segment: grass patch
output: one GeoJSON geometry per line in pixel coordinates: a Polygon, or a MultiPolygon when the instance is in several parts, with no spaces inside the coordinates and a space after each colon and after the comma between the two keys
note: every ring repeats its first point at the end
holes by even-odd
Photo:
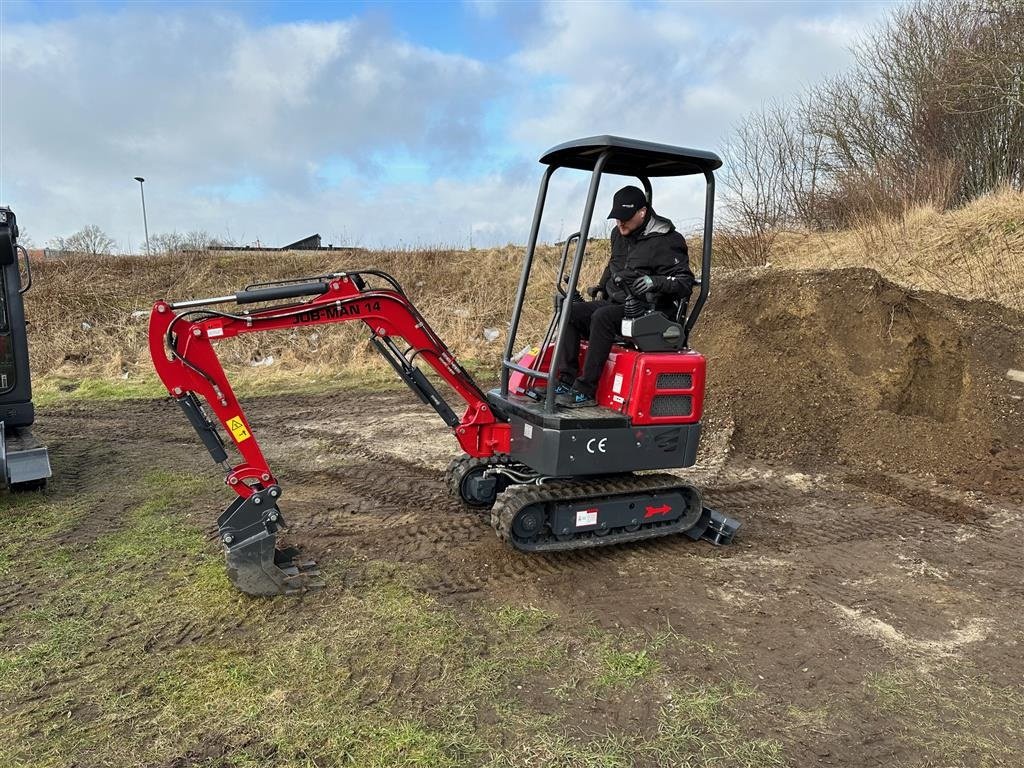
{"type": "Polygon", "coordinates": [[[637,753],[635,739],[622,735],[610,735],[588,739],[574,739],[563,734],[553,733],[541,733],[540,735],[501,754],[493,755],[484,765],[488,768],[586,768],[629,768],[634,765],[637,753]]]}
{"type": "Polygon", "coordinates": [[[166,389],[155,377],[129,380],[94,377],[76,379],[60,376],[44,375],[33,378],[33,399],[37,407],[45,408],[65,402],[126,400],[137,399],[151,399],[166,396],[166,389]]]}
{"type": "MultiPolygon", "coordinates": [[[[239,399],[248,399],[275,394],[326,394],[345,391],[381,392],[403,390],[405,385],[384,361],[373,358],[358,358],[351,360],[340,360],[332,366],[302,364],[290,369],[283,367],[273,369],[225,367],[227,378],[239,399]]],[[[33,399],[38,408],[54,407],[69,402],[98,402],[141,399],[156,399],[168,396],[167,389],[153,371],[148,370],[142,375],[132,379],[116,378],[88,374],[79,379],[57,374],[44,374],[33,378],[33,399]]],[[[499,372],[493,361],[472,357],[460,360],[460,364],[474,377],[484,382],[496,379],[499,372]]],[[[448,387],[427,364],[420,364],[421,368],[436,385],[442,388],[448,387]]]]}
{"type": "Polygon", "coordinates": [[[182,475],[157,470],[144,476],[141,483],[141,490],[145,499],[129,516],[125,528],[102,539],[96,544],[96,562],[104,567],[128,563],[159,565],[176,556],[199,557],[205,548],[202,535],[196,530],[183,526],[179,518],[170,514],[182,500],[190,498],[209,485],[209,478],[198,475],[182,475]]]}
{"type": "Polygon", "coordinates": [[[770,768],[786,764],[782,746],[777,740],[762,738],[748,739],[738,724],[739,710],[758,695],[756,691],[741,681],[733,680],[717,683],[692,680],[690,686],[675,688],[663,708],[659,720],[657,738],[652,741],[647,750],[655,765],[727,765],[745,768],[770,768]]]}
{"type": "Polygon", "coordinates": [[[0,522],[5,532],[0,541],[0,577],[16,572],[17,565],[21,562],[25,553],[31,552],[36,559],[51,567],[46,573],[53,579],[66,572],[71,563],[61,556],[59,550],[44,544],[47,540],[71,530],[80,523],[88,513],[92,502],[101,503],[99,493],[83,494],[70,499],[54,499],[44,493],[32,492],[28,493],[3,494],[4,505],[0,510],[0,522]]]}
{"type": "MultiPolygon", "coordinates": [[[[0,765],[59,766],[71,759],[82,764],[124,766],[167,762],[177,756],[201,765],[259,766],[271,762],[282,765],[439,766],[626,766],[684,755],[680,734],[701,759],[686,758],[682,765],[755,765],[743,755],[755,756],[769,766],[771,751],[759,741],[744,742],[730,712],[729,700],[753,693],[736,687],[698,689],[678,694],[658,715],[657,730],[647,735],[621,732],[589,735],[579,731],[567,709],[563,713],[521,697],[522,687],[537,689],[535,676],[562,676],[572,667],[549,635],[558,631],[557,617],[538,609],[501,606],[462,616],[404,584],[406,577],[387,564],[370,564],[371,586],[359,594],[336,591],[305,600],[251,600],[225,590],[219,564],[203,564],[190,587],[176,591],[174,579],[155,577],[152,595],[133,589],[108,589],[101,600],[82,600],[86,586],[58,589],[41,609],[22,612],[17,621],[33,638],[0,659],[5,686],[0,687],[0,703],[11,713],[8,738],[0,747],[0,765]],[[201,639],[181,641],[179,627],[205,624],[201,639]],[[218,601],[216,614],[204,606],[209,592],[230,595],[218,601]],[[725,759],[724,733],[738,757],[725,759]]],[[[603,646],[589,642],[585,653],[595,653],[603,646]]],[[[591,679],[577,692],[586,700],[591,679]]]]}
{"type": "Polygon", "coordinates": [[[508,605],[503,605],[492,613],[492,618],[497,630],[503,634],[516,633],[526,635],[534,635],[551,626],[556,619],[555,614],[530,606],[523,607],[508,605]]]}
{"type": "MultiPolygon", "coordinates": [[[[214,482],[205,476],[152,471],[119,490],[128,510],[90,542],[40,544],[70,527],[63,503],[43,495],[20,503],[18,537],[0,547],[0,566],[14,573],[50,573],[54,577],[0,622],[0,706],[8,736],[0,744],[0,765],[54,768],[71,764],[115,766],[162,765],[179,759],[197,766],[524,766],[600,766],[659,765],[680,752],[678,723],[685,722],[700,759],[685,758],[684,765],[747,765],[745,755],[769,755],[762,742],[745,740],[731,706],[738,688],[713,701],[708,690],[677,686],[660,656],[680,636],[619,637],[566,624],[555,612],[528,605],[481,602],[448,607],[417,588],[427,568],[387,562],[335,562],[335,568],[360,568],[359,589],[332,588],[302,599],[252,599],[236,592],[225,577],[220,553],[181,513],[180,500],[214,492],[214,482]],[[579,714],[632,705],[637,689],[675,692],[669,704],[652,703],[644,730],[581,723],[579,714]]],[[[74,508],[78,518],[107,501],[99,496],[74,508]]]]}
{"type": "Polygon", "coordinates": [[[37,689],[46,683],[52,670],[64,668],[81,657],[90,646],[94,638],[94,628],[89,621],[81,617],[63,615],[57,606],[23,612],[15,623],[4,634],[12,643],[11,647],[0,655],[0,693],[37,689]]]}
{"type": "MultiPolygon", "coordinates": [[[[902,736],[928,756],[943,764],[966,764],[982,766],[1014,765],[1019,760],[1021,745],[1020,724],[1024,719],[1024,692],[1016,685],[1008,686],[994,683],[985,671],[964,664],[956,669],[946,669],[941,680],[925,672],[902,669],[895,669],[870,675],[864,686],[881,711],[891,716],[902,736]]],[[[932,764],[923,759],[920,764],[932,764]]]]}
{"type": "Polygon", "coordinates": [[[600,660],[600,671],[595,681],[598,688],[613,688],[629,686],[650,675],[657,667],[657,661],[645,650],[631,651],[605,646],[602,650],[600,660]]]}

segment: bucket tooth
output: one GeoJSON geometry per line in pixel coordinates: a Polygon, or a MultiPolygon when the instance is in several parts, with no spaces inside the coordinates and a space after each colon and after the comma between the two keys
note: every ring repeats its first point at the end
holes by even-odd
{"type": "Polygon", "coordinates": [[[274,487],[256,492],[247,499],[236,499],[218,519],[219,536],[225,548],[228,579],[241,591],[247,594],[264,596],[281,594],[292,595],[319,588],[324,585],[315,561],[303,559],[296,548],[277,550],[276,545],[276,533],[286,524],[275,502],[280,495],[280,488],[274,487]]]}

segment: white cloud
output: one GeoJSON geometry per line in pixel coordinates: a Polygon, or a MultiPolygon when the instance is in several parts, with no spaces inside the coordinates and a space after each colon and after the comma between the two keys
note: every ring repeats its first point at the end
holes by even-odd
{"type": "Polygon", "coordinates": [[[772,18],[759,18],[756,25],[737,23],[736,18],[716,19],[717,6],[698,15],[690,4],[666,3],[638,8],[620,1],[588,4],[550,3],[526,47],[512,58],[511,64],[526,75],[550,84],[540,91],[527,88],[521,99],[530,106],[514,133],[522,144],[557,142],[567,136],[618,132],[672,144],[719,146],[735,120],[767,99],[788,97],[806,85],[847,66],[851,60],[847,48],[861,29],[877,14],[877,6],[854,6],[849,14],[821,20],[805,20],[777,4],[772,18]]]}
{"type": "MultiPolygon", "coordinates": [[[[572,137],[609,133],[715,151],[722,149],[734,122],[769,99],[789,99],[805,86],[844,69],[852,60],[848,49],[858,34],[877,18],[884,5],[853,4],[844,12],[820,18],[800,16],[810,12],[807,6],[768,3],[699,5],[667,2],[639,7],[625,2],[565,3],[552,2],[545,5],[540,22],[509,64],[525,85],[517,96],[523,117],[510,130],[518,146],[548,146],[572,137]],[[533,82],[544,82],[544,88],[530,87],[533,82]]],[[[661,183],[658,208],[685,226],[694,227],[703,216],[704,194],[702,183],[680,182],[661,183]]],[[[615,179],[604,186],[606,196],[623,181],[615,179]]]]}
{"type": "MultiPolygon", "coordinates": [[[[2,29],[0,199],[10,203],[38,243],[94,222],[123,242],[141,243],[141,217],[134,175],[144,175],[151,232],[198,229],[277,244],[317,231],[370,245],[443,243],[466,244],[472,228],[475,245],[526,240],[541,169],[534,161],[550,146],[580,136],[609,133],[716,150],[733,121],[768,98],[784,97],[848,63],[847,46],[879,8],[849,4],[843,13],[807,15],[803,6],[726,5],[594,3],[548,3],[523,9],[481,0],[469,6],[479,17],[507,19],[521,48],[496,65],[402,41],[369,18],[256,26],[229,12],[186,6],[137,6],[58,21],[6,23],[2,29]]],[[[563,237],[578,228],[586,178],[564,172],[556,177],[543,238],[563,237]]],[[[702,182],[658,186],[659,210],[691,226],[703,212],[702,182]]],[[[605,182],[592,232],[603,232],[607,201],[618,182],[605,182]]]]}
{"type": "Polygon", "coordinates": [[[37,235],[65,234],[93,221],[119,236],[136,229],[132,175],[145,175],[157,220],[162,189],[164,225],[153,229],[204,227],[220,230],[218,216],[233,215],[229,209],[208,210],[209,200],[191,223],[180,215],[192,189],[226,187],[256,177],[277,194],[301,200],[314,209],[320,165],[342,158],[373,180],[375,153],[402,150],[440,168],[466,162],[466,146],[480,145],[479,126],[495,77],[478,61],[414,46],[384,36],[371,24],[356,21],[319,24],[289,24],[255,30],[231,15],[186,11],[155,13],[145,10],[47,23],[7,23],[3,29],[3,126],[0,195],[15,206],[33,209],[19,213],[37,235]]]}

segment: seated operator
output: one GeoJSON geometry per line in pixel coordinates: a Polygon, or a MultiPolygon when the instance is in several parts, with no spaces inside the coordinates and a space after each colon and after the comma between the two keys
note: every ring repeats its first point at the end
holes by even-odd
{"type": "Polygon", "coordinates": [[[558,366],[556,400],[559,405],[572,408],[596,405],[595,393],[615,336],[620,330],[628,294],[621,286],[628,286],[637,297],[654,294],[657,309],[671,311],[676,301],[688,299],[694,284],[694,276],[690,269],[686,242],[670,220],[656,214],[641,189],[635,186],[625,186],[615,193],[609,218],[618,221],[611,234],[611,255],[599,285],[587,290],[593,301],[573,303],[558,366]],[[579,344],[581,337],[590,339],[582,373],[578,371],[579,344]],[[607,299],[597,298],[602,292],[607,299]]]}

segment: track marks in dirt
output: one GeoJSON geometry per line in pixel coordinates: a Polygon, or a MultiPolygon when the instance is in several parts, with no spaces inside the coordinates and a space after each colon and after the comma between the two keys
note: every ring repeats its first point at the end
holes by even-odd
{"type": "MultiPolygon", "coordinates": [[[[250,413],[285,492],[282,508],[292,528],[281,538],[320,560],[328,576],[327,592],[303,604],[287,603],[297,622],[310,611],[329,610],[342,592],[365,590],[382,560],[443,602],[467,609],[492,602],[534,606],[615,632],[647,636],[664,630],[678,633],[680,669],[693,661],[692,643],[715,647],[707,667],[745,677],[779,713],[791,706],[845,714],[823,726],[850,734],[817,738],[823,749],[861,764],[892,755],[893,740],[883,735],[878,748],[863,741],[889,727],[865,693],[864,681],[877,669],[928,662],[929,674],[946,675],[945,665],[969,654],[993,674],[1019,675],[1021,632],[1015,625],[1024,596],[1019,559],[1024,516],[1000,499],[948,489],[915,477],[839,469],[808,479],[732,458],[702,485],[707,503],[744,523],[735,546],[720,549],[680,536],[591,550],[545,555],[524,555],[500,544],[486,518],[449,498],[435,456],[458,449],[448,435],[406,456],[380,448],[391,437],[346,424],[372,425],[381,413],[401,422],[402,398],[354,393],[330,397],[268,398],[253,403],[250,413]]],[[[68,548],[119,530],[134,501],[126,486],[155,467],[206,467],[217,472],[172,403],[132,403],[50,411],[44,420],[57,474],[47,496],[72,508],[70,522],[46,538],[68,548]]],[[[158,655],[214,646],[232,636],[253,637],[263,623],[274,620],[266,610],[171,619],[105,616],[112,630],[95,644],[106,651],[158,655]]],[[[433,662],[395,667],[378,676],[348,657],[338,674],[347,675],[365,707],[413,697],[441,674],[433,662]]],[[[208,490],[166,514],[212,535],[215,516],[233,495],[212,480],[208,490]]],[[[0,614],[32,605],[31,590],[47,590],[47,575],[40,567],[0,586],[0,614]]],[[[110,569],[114,582],[176,584],[189,578],[188,566],[172,561],[149,575],[130,565],[110,569]]],[[[38,701],[84,683],[101,657],[91,651],[37,693],[38,701]]],[[[211,537],[203,551],[216,557],[219,577],[219,545],[211,537]]]]}
{"type": "Polygon", "coordinates": [[[408,462],[398,461],[353,439],[346,442],[342,465],[325,467],[284,465],[280,477],[297,489],[287,510],[296,540],[312,550],[341,542],[361,555],[374,554],[417,562],[432,560],[438,551],[480,541],[490,531],[482,516],[466,509],[448,494],[439,472],[408,462]]]}
{"type": "MultiPolygon", "coordinates": [[[[740,606],[744,615],[792,614],[798,604],[808,617],[792,621],[823,621],[835,626],[827,633],[835,647],[850,646],[880,663],[893,657],[913,660],[951,658],[974,643],[984,643],[999,620],[997,608],[973,595],[972,567],[982,558],[1012,559],[1013,541],[993,540],[988,520],[992,508],[979,501],[975,506],[914,485],[917,479],[859,475],[856,483],[826,482],[804,493],[778,493],[777,483],[742,483],[708,491],[706,497],[728,513],[755,524],[743,529],[735,551],[720,560],[719,584],[711,590],[727,606],[740,606]],[[971,533],[951,557],[950,544],[967,531],[971,533]],[[750,545],[757,559],[739,550],[750,545]],[[854,638],[842,641],[841,632],[853,632],[854,638]],[[938,568],[930,562],[947,563],[952,565],[938,568]]],[[[742,618],[732,627],[722,627],[723,634],[742,632],[747,622],[742,618]]],[[[809,634],[824,643],[819,631],[809,634]]]]}
{"type": "Polygon", "coordinates": [[[889,475],[881,473],[861,473],[847,476],[847,482],[876,494],[891,498],[910,508],[952,523],[983,525],[989,514],[985,509],[975,506],[970,506],[956,499],[942,495],[912,483],[910,478],[897,479],[889,475]]]}

